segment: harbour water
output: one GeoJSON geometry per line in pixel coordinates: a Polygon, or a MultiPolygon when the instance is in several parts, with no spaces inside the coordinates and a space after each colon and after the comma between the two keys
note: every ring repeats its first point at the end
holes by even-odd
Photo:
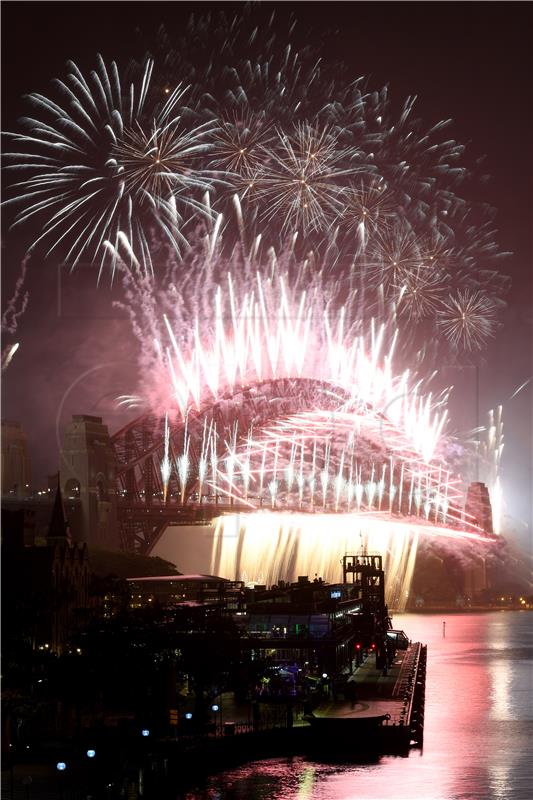
{"type": "Polygon", "coordinates": [[[497,611],[477,614],[415,614],[394,615],[394,626],[405,630],[411,639],[428,644],[428,658],[424,746],[422,751],[413,750],[408,757],[383,757],[370,763],[327,763],[300,757],[288,759],[279,758],[253,762],[210,777],[185,793],[176,793],[177,800],[529,800],[533,795],[533,615],[527,611],[497,611]]]}

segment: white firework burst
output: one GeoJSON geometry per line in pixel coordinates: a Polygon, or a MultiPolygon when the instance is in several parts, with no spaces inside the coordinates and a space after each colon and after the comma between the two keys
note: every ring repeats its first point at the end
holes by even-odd
{"type": "Polygon", "coordinates": [[[108,67],[99,55],[97,68],[87,78],[73,62],[69,62],[66,80],[56,80],[58,100],[35,93],[28,96],[36,114],[21,121],[26,132],[8,134],[14,143],[22,146],[20,151],[7,153],[8,169],[23,177],[12,186],[16,194],[9,202],[20,207],[14,225],[42,219],[42,231],[31,247],[45,241],[49,253],[60,246],[65,249],[65,259],[74,266],[83,257],[93,261],[101,254],[101,267],[109,251],[115,256],[125,240],[143,263],[150,264],[147,231],[153,225],[178,248],[184,243],[182,210],[207,211],[195,198],[195,190],[208,187],[210,181],[197,169],[196,156],[208,147],[207,135],[213,123],[186,129],[180,107],[186,90],[180,85],[170,93],[162,106],[152,102],[150,88],[154,61],[147,60],[138,78],[123,85],[115,62],[108,67]]]}
{"type": "Polygon", "coordinates": [[[181,125],[179,115],[168,120],[162,116],[153,120],[150,128],[145,129],[137,121],[132,128],[124,129],[122,137],[113,148],[112,153],[116,161],[118,170],[122,173],[128,193],[137,194],[140,198],[144,195],[153,202],[183,194],[185,202],[195,209],[205,210],[205,206],[194,201],[192,192],[195,188],[204,191],[209,188],[206,172],[194,163],[199,155],[207,150],[209,146],[205,138],[206,131],[212,128],[211,122],[188,130],[181,125]]]}
{"type": "Polygon", "coordinates": [[[342,212],[341,190],[343,180],[356,171],[346,150],[340,146],[336,135],[328,128],[319,128],[306,123],[296,126],[291,136],[278,130],[272,147],[263,149],[263,164],[259,177],[259,196],[263,204],[262,218],[266,220],[280,219],[282,230],[324,231],[342,212]]]}
{"type": "Polygon", "coordinates": [[[369,182],[362,180],[360,184],[351,186],[343,193],[343,202],[342,221],[346,229],[350,232],[356,232],[359,239],[359,248],[365,249],[369,238],[379,231],[383,232],[389,228],[396,213],[394,206],[393,194],[388,190],[384,181],[375,179],[369,182]]]}
{"type": "Polygon", "coordinates": [[[268,122],[263,114],[254,114],[246,108],[240,112],[234,114],[232,119],[223,119],[216,130],[213,139],[213,146],[212,161],[215,166],[233,173],[232,180],[237,179],[237,188],[241,188],[239,178],[244,186],[248,185],[250,178],[255,175],[262,163],[262,148],[266,147],[271,140],[274,132],[272,124],[268,122]]]}
{"type": "Polygon", "coordinates": [[[496,325],[494,304],[488,296],[478,291],[472,291],[467,289],[458,291],[456,295],[449,297],[447,301],[443,302],[441,308],[437,313],[437,324],[442,332],[454,347],[469,350],[480,350],[494,334],[496,325]]]}
{"type": "Polygon", "coordinates": [[[399,222],[388,228],[378,231],[372,238],[368,249],[367,262],[370,278],[377,284],[381,284],[387,292],[396,293],[399,287],[403,286],[410,276],[417,273],[423,265],[423,256],[420,240],[405,222],[399,222]]]}
{"type": "Polygon", "coordinates": [[[441,298],[446,285],[446,276],[436,270],[423,266],[419,266],[410,272],[406,272],[402,278],[402,283],[396,287],[398,291],[398,298],[397,303],[399,311],[415,321],[420,320],[433,314],[441,298]]]}

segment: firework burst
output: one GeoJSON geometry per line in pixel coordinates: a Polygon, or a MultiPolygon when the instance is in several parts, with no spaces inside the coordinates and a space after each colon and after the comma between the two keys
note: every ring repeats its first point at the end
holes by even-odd
{"type": "Polygon", "coordinates": [[[403,286],[407,280],[420,273],[423,259],[420,240],[415,236],[407,223],[396,220],[392,226],[381,230],[370,240],[366,259],[369,270],[369,276],[374,283],[382,284],[386,291],[395,294],[399,287],[403,286]]]}
{"type": "Polygon", "coordinates": [[[417,321],[423,318],[432,316],[437,308],[442,297],[444,281],[441,273],[434,269],[424,266],[417,266],[413,271],[404,273],[401,279],[401,284],[397,285],[398,297],[397,303],[400,313],[405,314],[410,320],[417,321]]]}
{"type": "Polygon", "coordinates": [[[209,181],[198,167],[197,155],[208,148],[207,133],[214,125],[185,126],[183,104],[185,90],[181,85],[170,92],[164,104],[153,103],[150,90],[154,61],[147,60],[140,75],[124,85],[115,62],[108,67],[99,56],[97,68],[87,79],[74,63],[69,61],[67,79],[55,81],[57,100],[35,93],[28,97],[36,116],[22,118],[21,122],[27,133],[9,133],[12,142],[21,146],[20,151],[6,153],[7,169],[23,179],[13,183],[14,196],[6,202],[21,206],[14,223],[21,224],[34,219],[42,220],[43,231],[32,244],[47,243],[49,253],[61,246],[66,248],[65,259],[74,265],[83,257],[92,260],[118,250],[127,240],[134,257],[150,265],[147,229],[153,224],[177,249],[186,241],[182,231],[184,220],[181,211],[206,211],[195,198],[198,189],[207,189],[209,181]],[[104,248],[105,241],[113,248],[104,248]]]}
{"type": "Polygon", "coordinates": [[[437,313],[437,321],[440,328],[443,333],[455,348],[463,348],[467,350],[480,350],[495,333],[495,306],[488,297],[479,291],[459,290],[456,295],[450,296],[448,300],[442,303],[442,307],[437,313]]]}
{"type": "Polygon", "coordinates": [[[241,114],[235,113],[232,119],[223,119],[214,135],[213,150],[213,163],[219,168],[230,172],[236,178],[241,178],[245,186],[262,165],[262,152],[272,138],[274,132],[273,127],[266,119],[264,115],[254,115],[250,110],[245,108],[241,114]]]}
{"type": "Polygon", "coordinates": [[[305,123],[297,126],[291,135],[278,130],[272,148],[263,148],[264,162],[259,174],[259,194],[264,206],[262,218],[267,221],[281,218],[281,232],[302,229],[304,233],[325,230],[342,212],[341,192],[343,179],[355,173],[345,149],[339,147],[337,136],[328,128],[318,128],[305,123]]]}
{"type": "MultiPolygon", "coordinates": [[[[23,133],[10,134],[18,150],[7,154],[8,170],[17,177],[9,201],[18,210],[14,223],[40,222],[43,230],[32,245],[46,244],[47,252],[58,251],[73,265],[82,258],[102,264],[109,258],[115,270],[120,260],[131,270],[151,274],[167,246],[182,260],[179,286],[186,282],[196,236],[204,236],[209,259],[218,260],[222,250],[230,260],[239,249],[247,262],[260,264],[288,251],[313,269],[334,271],[372,307],[367,316],[402,293],[400,305],[411,321],[410,334],[415,339],[419,324],[440,312],[441,338],[475,348],[489,337],[493,321],[453,335],[453,303],[478,291],[495,310],[501,303],[503,282],[497,268],[501,259],[490,209],[466,202],[458,193],[471,174],[464,164],[464,148],[448,136],[449,119],[427,128],[415,115],[415,99],[409,96],[398,109],[386,88],[374,90],[366,79],[336,73],[307,47],[298,52],[290,38],[297,22],[291,17],[287,38],[280,34],[275,14],[258,14],[249,9],[235,16],[222,11],[193,16],[175,41],[163,30],[157,44],[158,64],[151,58],[123,73],[99,59],[97,69],[86,77],[73,63],[50,97],[31,94],[32,115],[22,120],[23,133]],[[450,296],[441,309],[439,297],[450,296]]],[[[473,319],[472,302],[465,314],[473,319]]]]}
{"type": "Polygon", "coordinates": [[[367,184],[363,181],[358,185],[351,185],[343,196],[344,208],[343,221],[348,231],[357,231],[360,237],[362,249],[364,248],[369,237],[379,232],[387,230],[396,215],[393,202],[393,196],[386,188],[384,181],[375,181],[367,184]]]}

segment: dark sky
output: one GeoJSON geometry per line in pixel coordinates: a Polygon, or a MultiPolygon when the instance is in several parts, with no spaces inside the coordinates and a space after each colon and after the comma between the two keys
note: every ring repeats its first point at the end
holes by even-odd
{"type": "MultiPolygon", "coordinates": [[[[459,430],[473,427],[491,407],[503,402],[506,439],[502,477],[507,501],[525,544],[531,531],[532,465],[532,384],[510,401],[512,392],[533,374],[532,202],[531,100],[532,96],[531,3],[330,3],[269,3],[265,13],[277,5],[280,30],[286,26],[289,11],[295,11],[300,23],[295,44],[318,44],[326,60],[343,64],[349,76],[370,75],[376,88],[387,82],[396,99],[416,93],[418,114],[428,122],[453,117],[452,137],[468,144],[472,158],[486,154],[486,169],[493,177],[478,198],[498,208],[501,249],[514,251],[503,269],[513,278],[502,330],[484,353],[485,364],[479,369],[479,404],[476,389],[476,371],[471,369],[448,378],[458,386],[451,404],[452,427],[459,430]]],[[[56,468],[55,426],[68,414],[101,410],[113,431],[121,423],[112,408],[112,397],[131,390],[132,349],[127,323],[109,308],[113,293],[106,288],[95,291],[93,274],[79,274],[67,288],[58,314],[57,264],[35,257],[29,263],[30,304],[13,339],[23,343],[3,381],[3,417],[21,420],[28,432],[37,479],[56,468]]],[[[15,129],[17,117],[25,110],[20,97],[26,92],[47,89],[52,78],[63,74],[65,61],[71,57],[83,68],[93,68],[95,52],[125,62],[138,47],[139,31],[148,42],[163,21],[169,30],[179,30],[190,12],[213,3],[2,2],[2,68],[3,129],[15,129]]],[[[10,232],[4,227],[2,240],[4,307],[29,239],[22,230],[10,232]]],[[[241,9],[240,5],[225,3],[226,8],[241,9]]]]}

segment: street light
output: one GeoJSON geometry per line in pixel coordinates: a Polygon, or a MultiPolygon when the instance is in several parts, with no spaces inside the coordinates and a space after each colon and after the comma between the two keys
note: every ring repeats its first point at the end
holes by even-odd
{"type": "Polygon", "coordinates": [[[151,732],[147,729],[142,729],[141,734],[144,737],[149,737],[150,733],[151,732]]]}
{"type": "Polygon", "coordinates": [[[56,764],[56,769],[61,772],[66,770],[66,763],[61,761],[56,764]]]}
{"type": "Polygon", "coordinates": [[[87,757],[91,759],[95,757],[96,753],[97,752],[93,749],[88,749],[86,753],[87,757]]]}
{"type": "Polygon", "coordinates": [[[222,730],[222,710],[221,705],[217,704],[219,703],[216,703],[212,704],[211,709],[215,716],[215,731],[216,733],[217,719],[217,713],[220,712],[220,727],[222,730]]]}

